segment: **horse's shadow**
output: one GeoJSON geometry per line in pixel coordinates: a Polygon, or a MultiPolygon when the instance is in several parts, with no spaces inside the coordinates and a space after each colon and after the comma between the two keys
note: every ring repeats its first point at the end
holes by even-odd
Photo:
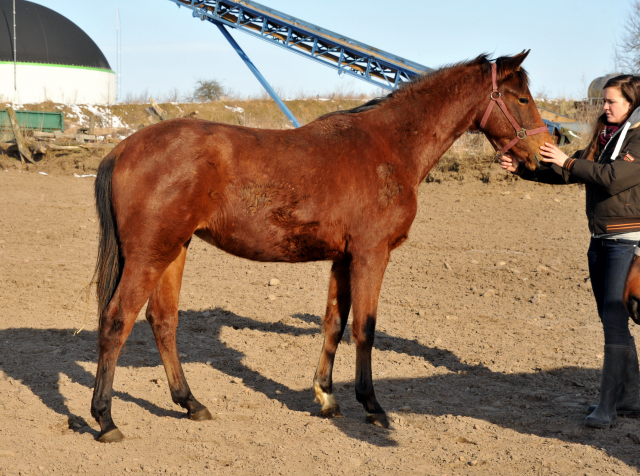
{"type": "MultiPolygon", "coordinates": [[[[383,407],[393,411],[395,406],[408,412],[404,419],[419,419],[423,416],[463,416],[486,421],[521,433],[554,438],[604,449],[611,455],[628,464],[640,469],[640,462],[633,441],[626,438],[626,427],[638,420],[622,420],[612,430],[596,431],[582,428],[585,405],[575,402],[576,393],[596,401],[598,396],[591,390],[597,383],[599,374],[597,370],[568,367],[532,374],[506,374],[492,371],[483,366],[462,363],[452,352],[419,344],[418,342],[376,332],[376,348],[408,355],[449,371],[430,377],[395,379],[373,378],[383,407]]],[[[73,338],[73,330],[37,330],[25,328],[13,328],[0,331],[0,369],[7,375],[23,383],[53,411],[68,417],[70,430],[98,434],[84,419],[71,413],[59,388],[58,371],[74,382],[91,389],[95,376],[77,362],[96,362],[96,332],[85,331],[73,338]]],[[[298,314],[283,322],[271,324],[244,317],[217,308],[209,311],[211,317],[203,320],[201,312],[181,311],[181,325],[178,331],[178,348],[189,355],[181,358],[183,363],[210,361],[213,367],[231,377],[241,378],[244,384],[295,411],[315,413],[319,408],[312,401],[312,389],[297,391],[248,367],[243,362],[245,354],[223,343],[219,335],[224,327],[298,336],[320,334],[320,317],[298,314]]],[[[338,385],[335,391],[347,418],[330,420],[347,436],[379,446],[394,446],[393,432],[365,424],[363,408],[355,401],[352,385],[338,385]]],[[[155,345],[148,324],[138,320],[118,361],[119,366],[142,367],[161,364],[155,345]]],[[[154,415],[184,418],[184,412],[162,408],[146,399],[135,397],[124,391],[114,392],[114,396],[140,406],[154,415]]],[[[426,419],[412,422],[420,427],[430,425],[426,419]]],[[[206,405],[207,395],[197,395],[206,405]]],[[[350,348],[340,348],[339,352],[347,352],[350,348]]]]}

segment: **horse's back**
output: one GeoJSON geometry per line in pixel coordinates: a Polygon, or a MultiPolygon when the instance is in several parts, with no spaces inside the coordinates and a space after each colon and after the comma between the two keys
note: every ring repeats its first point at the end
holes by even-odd
{"type": "Polygon", "coordinates": [[[262,130],[189,119],[177,119],[146,128],[123,141],[114,173],[113,195],[115,205],[121,212],[118,217],[119,228],[132,230],[132,236],[139,236],[152,226],[160,233],[186,242],[193,233],[232,254],[259,261],[301,261],[335,259],[344,253],[348,241],[355,234],[369,234],[371,240],[384,231],[385,226],[372,231],[372,223],[380,220],[386,209],[403,190],[398,181],[390,191],[390,174],[396,173],[394,168],[386,163],[383,175],[359,137],[352,141],[345,136],[347,128],[336,119],[328,120],[327,124],[290,131],[262,130]]]}

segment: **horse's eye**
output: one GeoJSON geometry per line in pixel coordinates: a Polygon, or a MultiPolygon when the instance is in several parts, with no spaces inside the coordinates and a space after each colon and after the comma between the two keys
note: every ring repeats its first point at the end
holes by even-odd
{"type": "Polygon", "coordinates": [[[520,104],[521,104],[525,105],[529,103],[529,102],[528,98],[519,98],[518,100],[520,104]]]}

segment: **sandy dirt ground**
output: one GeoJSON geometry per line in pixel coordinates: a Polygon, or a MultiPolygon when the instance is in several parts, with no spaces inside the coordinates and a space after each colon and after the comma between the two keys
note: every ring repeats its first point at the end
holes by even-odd
{"type": "Polygon", "coordinates": [[[171,401],[159,354],[142,313],[119,360],[114,389],[113,417],[127,438],[120,444],[97,443],[98,427],[89,414],[97,354],[95,302],[92,294],[88,305],[83,287],[91,281],[97,245],[97,225],[92,196],[93,178],[12,170],[0,172],[0,475],[80,474],[115,475],[134,473],[178,475],[477,475],[566,475],[637,474],[640,467],[640,420],[621,419],[608,431],[583,428],[585,405],[597,401],[604,340],[590,289],[585,255],[588,241],[582,188],[553,187],[493,178],[486,183],[473,179],[426,183],[420,189],[420,207],[408,241],[392,255],[381,292],[373,367],[378,398],[391,417],[392,430],[367,425],[353,388],[355,347],[347,336],[338,350],[335,372],[336,392],[346,418],[329,420],[317,417],[311,384],[322,342],[320,323],[325,304],[329,263],[262,264],[231,257],[195,238],[189,251],[180,306],[179,351],[193,394],[212,411],[215,421],[193,422],[171,401]],[[88,311],[86,327],[75,335],[88,311]]]}

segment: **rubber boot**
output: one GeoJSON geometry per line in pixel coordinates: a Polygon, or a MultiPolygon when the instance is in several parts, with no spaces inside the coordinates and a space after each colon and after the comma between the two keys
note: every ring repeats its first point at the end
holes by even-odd
{"type": "Polygon", "coordinates": [[[604,360],[602,374],[600,393],[600,400],[596,408],[585,420],[585,426],[595,428],[608,428],[616,418],[616,403],[621,392],[626,373],[627,361],[629,358],[630,350],[630,346],[614,345],[604,345],[604,360]]]}
{"type": "MultiPolygon", "coordinates": [[[[630,349],[629,358],[627,362],[626,375],[620,395],[616,404],[616,411],[617,415],[635,418],[640,417],[640,397],[639,393],[640,381],[640,371],[637,352],[635,343],[635,339],[631,336],[630,343],[630,349]]],[[[591,405],[587,407],[587,414],[591,413],[596,409],[597,405],[591,405]]]]}

